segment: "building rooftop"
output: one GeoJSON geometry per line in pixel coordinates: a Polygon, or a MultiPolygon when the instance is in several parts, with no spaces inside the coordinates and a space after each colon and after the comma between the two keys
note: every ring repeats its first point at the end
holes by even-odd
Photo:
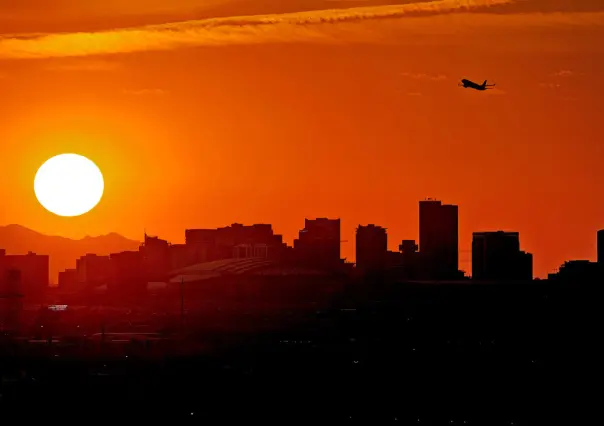
{"type": "Polygon", "coordinates": [[[292,267],[280,265],[279,263],[265,258],[246,258],[242,259],[228,259],[201,263],[172,271],[170,283],[174,283],[200,281],[219,277],[223,275],[229,275],[233,274],[237,275],[248,274],[268,276],[297,275],[323,275],[325,272],[303,267],[292,267]]]}
{"type": "Polygon", "coordinates": [[[183,281],[187,282],[208,279],[225,274],[242,274],[251,272],[251,271],[266,267],[274,264],[274,262],[263,258],[245,258],[241,259],[227,259],[201,263],[172,271],[172,277],[171,282],[179,282],[183,281]]]}

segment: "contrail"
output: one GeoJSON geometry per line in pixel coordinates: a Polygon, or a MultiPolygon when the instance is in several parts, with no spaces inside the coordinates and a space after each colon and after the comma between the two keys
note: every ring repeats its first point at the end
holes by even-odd
{"type": "Polygon", "coordinates": [[[365,21],[385,19],[390,20],[413,16],[439,15],[484,10],[492,6],[515,3],[517,0],[439,0],[411,4],[326,10],[281,14],[231,17],[179,22],[160,25],[153,25],[135,28],[83,33],[33,35],[28,37],[0,37],[0,58],[36,58],[69,57],[165,50],[196,46],[207,46],[280,42],[311,42],[336,43],[343,34],[350,36],[362,34],[363,29],[355,24],[365,21]],[[334,24],[347,24],[338,26],[334,24]]]}

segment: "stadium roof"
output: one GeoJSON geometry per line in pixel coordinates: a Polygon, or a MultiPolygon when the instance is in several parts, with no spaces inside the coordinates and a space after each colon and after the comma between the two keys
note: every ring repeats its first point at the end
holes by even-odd
{"type": "Polygon", "coordinates": [[[197,281],[216,277],[227,274],[243,274],[258,270],[266,267],[275,265],[275,262],[264,258],[244,258],[242,259],[227,259],[209,262],[205,262],[197,264],[184,268],[173,271],[173,277],[169,282],[183,282],[197,281]]]}
{"type": "Polygon", "coordinates": [[[285,275],[323,275],[323,272],[302,267],[290,267],[282,265],[277,262],[263,258],[245,258],[241,259],[228,259],[201,263],[173,271],[170,283],[191,282],[200,281],[217,277],[234,274],[238,275],[245,274],[280,276],[285,275]]]}

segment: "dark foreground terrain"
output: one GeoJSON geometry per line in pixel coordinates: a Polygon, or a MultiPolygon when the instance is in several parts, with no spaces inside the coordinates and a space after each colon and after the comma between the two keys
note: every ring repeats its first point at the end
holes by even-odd
{"type": "Polygon", "coordinates": [[[37,419],[52,424],[97,421],[168,421],[172,424],[307,424],[534,425],[597,423],[590,407],[597,406],[600,334],[601,313],[599,292],[592,287],[562,288],[548,283],[522,286],[425,285],[399,285],[374,283],[370,286],[352,287],[329,301],[326,308],[307,307],[293,312],[271,311],[258,316],[243,316],[213,329],[189,325],[187,342],[176,338],[141,343],[129,342],[119,351],[107,349],[111,344],[74,341],[78,351],[45,344],[38,349],[23,349],[24,344],[4,339],[0,362],[3,381],[0,388],[3,422],[37,419]],[[196,347],[197,353],[174,355],[178,350],[196,347]],[[263,323],[254,332],[254,322],[263,323]]]}

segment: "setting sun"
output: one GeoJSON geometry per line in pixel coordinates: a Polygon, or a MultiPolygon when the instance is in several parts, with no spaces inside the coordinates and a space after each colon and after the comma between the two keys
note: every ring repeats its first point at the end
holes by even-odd
{"type": "Polygon", "coordinates": [[[90,211],[98,204],[102,197],[104,189],[104,180],[101,172],[94,162],[85,157],[75,154],[62,154],[49,159],[39,168],[34,181],[34,189],[37,199],[44,208],[57,215],[67,217],[79,216],[90,211]]]}

